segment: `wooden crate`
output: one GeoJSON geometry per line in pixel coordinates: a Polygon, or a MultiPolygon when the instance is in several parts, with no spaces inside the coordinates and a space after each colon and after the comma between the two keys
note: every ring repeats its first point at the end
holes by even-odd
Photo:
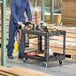
{"type": "MultiPolygon", "coordinates": [[[[59,25],[61,21],[61,14],[54,13],[54,24],[59,25]]],[[[50,24],[50,13],[45,13],[45,22],[49,24],[50,24]]]]}

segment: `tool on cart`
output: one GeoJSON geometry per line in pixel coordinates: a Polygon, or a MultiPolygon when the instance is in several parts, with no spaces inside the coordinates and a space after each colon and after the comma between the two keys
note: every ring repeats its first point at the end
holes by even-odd
{"type": "Polygon", "coordinates": [[[44,22],[40,22],[36,27],[36,29],[41,31],[44,32],[48,32],[48,30],[46,24],[44,22]]]}
{"type": "MultiPolygon", "coordinates": [[[[36,30],[38,30],[42,32],[50,32],[58,30],[55,28],[50,28],[52,27],[48,28],[48,25],[41,21],[36,27],[36,30]]],[[[49,24],[49,26],[50,26],[50,25],[49,24]]]]}
{"type": "Polygon", "coordinates": [[[34,28],[34,24],[31,24],[31,22],[24,22],[22,26],[23,27],[19,26],[19,29],[23,29],[30,30],[34,30],[35,26],[34,28]]]}

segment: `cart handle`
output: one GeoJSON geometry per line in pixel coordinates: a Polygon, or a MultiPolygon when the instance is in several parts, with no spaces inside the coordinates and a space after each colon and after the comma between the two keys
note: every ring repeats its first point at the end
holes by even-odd
{"type": "Polygon", "coordinates": [[[22,23],[26,26],[29,26],[30,23],[33,27],[34,30],[35,26],[35,25],[30,22],[24,22],[22,23]]]}
{"type": "MultiPolygon", "coordinates": [[[[30,22],[24,22],[22,23],[26,26],[29,26],[30,23],[33,27],[33,31],[35,27],[35,24],[33,24],[30,22]]],[[[21,29],[21,26],[19,26],[18,29],[21,29]]]]}

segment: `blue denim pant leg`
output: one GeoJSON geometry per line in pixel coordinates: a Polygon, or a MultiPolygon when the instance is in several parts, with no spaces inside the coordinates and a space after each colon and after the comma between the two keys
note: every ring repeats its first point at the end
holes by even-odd
{"type": "Polygon", "coordinates": [[[14,40],[14,36],[17,29],[14,25],[13,27],[14,24],[11,24],[11,26],[9,26],[9,40],[8,44],[7,53],[8,56],[12,55],[13,51],[14,40]]]}
{"type": "Polygon", "coordinates": [[[12,35],[12,37],[11,35],[9,39],[8,46],[7,55],[10,56],[11,56],[13,52],[13,48],[14,40],[14,35],[12,35]]]}

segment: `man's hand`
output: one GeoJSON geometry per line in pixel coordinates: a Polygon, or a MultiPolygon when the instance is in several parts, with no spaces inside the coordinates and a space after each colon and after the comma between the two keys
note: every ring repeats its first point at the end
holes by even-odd
{"type": "Polygon", "coordinates": [[[18,22],[18,25],[22,26],[24,24],[22,22],[18,22]]]}

